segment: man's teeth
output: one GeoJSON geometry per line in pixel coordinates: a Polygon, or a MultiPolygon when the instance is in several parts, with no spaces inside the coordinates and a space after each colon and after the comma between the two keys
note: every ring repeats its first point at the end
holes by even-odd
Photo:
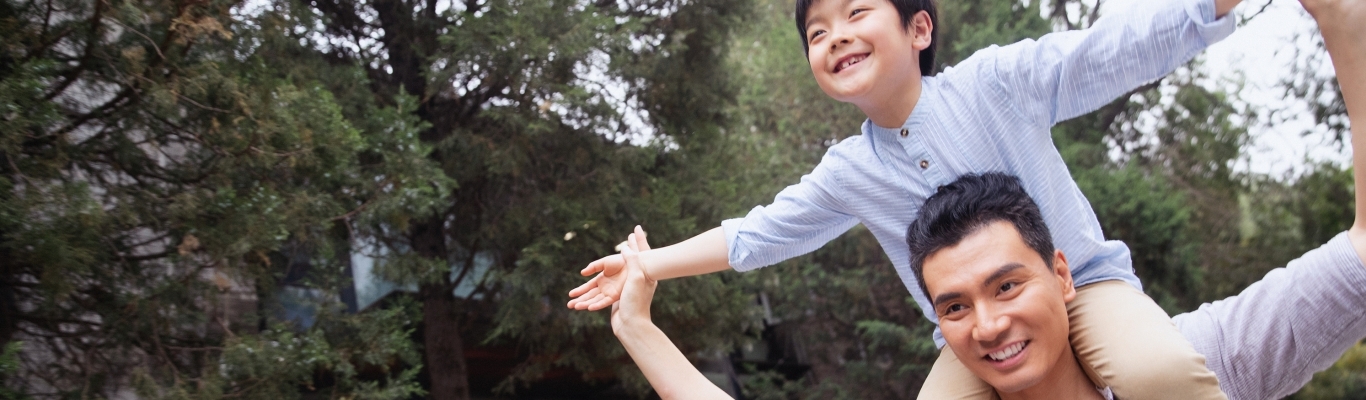
{"type": "Polygon", "coordinates": [[[1025,344],[1024,342],[1019,342],[997,352],[990,353],[989,357],[997,362],[1012,357],[1020,352],[1023,348],[1025,344]]]}

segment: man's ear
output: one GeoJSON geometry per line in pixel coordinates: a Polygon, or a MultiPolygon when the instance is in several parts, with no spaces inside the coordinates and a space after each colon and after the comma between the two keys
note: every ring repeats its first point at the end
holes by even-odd
{"type": "Polygon", "coordinates": [[[1054,254],[1053,267],[1053,271],[1060,284],[1063,291],[1063,296],[1065,303],[1072,301],[1076,296],[1076,291],[1071,273],[1064,253],[1059,249],[1055,249],[1054,254]]]}
{"type": "Polygon", "coordinates": [[[913,17],[909,29],[913,37],[912,46],[916,51],[922,51],[928,48],[932,43],[932,33],[934,28],[932,20],[926,11],[923,10],[918,12],[913,17]]]}

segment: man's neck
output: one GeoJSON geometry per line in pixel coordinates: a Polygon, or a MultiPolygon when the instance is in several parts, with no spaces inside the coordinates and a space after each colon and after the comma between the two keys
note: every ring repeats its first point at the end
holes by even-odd
{"type": "Polygon", "coordinates": [[[919,72],[901,77],[882,86],[868,100],[855,103],[874,124],[880,127],[893,129],[901,127],[909,118],[917,105],[922,89],[922,81],[919,72]]]}
{"type": "Polygon", "coordinates": [[[1083,371],[1078,360],[1069,349],[1045,378],[1036,384],[1018,392],[1012,393],[999,393],[1001,400],[1103,400],[1100,394],[1091,380],[1083,371]]]}

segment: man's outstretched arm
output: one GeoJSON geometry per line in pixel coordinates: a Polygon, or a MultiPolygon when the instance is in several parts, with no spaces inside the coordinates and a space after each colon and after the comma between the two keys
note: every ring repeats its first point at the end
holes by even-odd
{"type": "Polygon", "coordinates": [[[1356,190],[1355,217],[1349,236],[1359,256],[1366,260],[1366,193],[1366,23],[1366,0],[1301,0],[1304,7],[1317,21],[1334,66],[1349,118],[1352,135],[1354,181],[1356,190]]]}
{"type": "Polygon", "coordinates": [[[633,360],[662,399],[711,400],[732,399],[729,395],[713,384],[687,360],[683,354],[651,320],[650,307],[657,282],[644,274],[639,256],[649,250],[644,231],[637,226],[635,232],[627,239],[627,248],[622,250],[624,266],[621,275],[630,281],[621,294],[620,301],[613,305],[611,320],[613,331],[633,360]]]}
{"type": "Polygon", "coordinates": [[[1207,366],[1218,375],[1222,387],[1231,400],[1280,398],[1296,392],[1318,371],[1328,368],[1346,351],[1366,336],[1366,236],[1366,144],[1366,62],[1366,24],[1366,0],[1302,0],[1302,4],[1318,22],[1337,73],[1353,130],[1354,168],[1357,197],[1353,227],[1345,234],[1291,262],[1284,268],[1277,268],[1236,296],[1203,305],[1196,311],[1176,316],[1174,322],[1196,349],[1207,357],[1207,366]]]}

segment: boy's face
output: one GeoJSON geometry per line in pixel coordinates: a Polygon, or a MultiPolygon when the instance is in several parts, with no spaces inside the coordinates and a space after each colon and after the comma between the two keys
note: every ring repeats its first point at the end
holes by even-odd
{"type": "Polygon", "coordinates": [[[888,0],[819,0],[809,8],[807,23],[808,60],[814,76],[823,91],[834,99],[859,105],[872,102],[887,101],[903,93],[909,80],[920,80],[919,52],[929,46],[931,29],[928,14],[922,11],[914,17],[910,29],[904,29],[897,10],[888,0]]]}
{"type": "Polygon", "coordinates": [[[1076,363],[1068,340],[1069,326],[1066,306],[1076,295],[1065,259],[1060,251],[1055,251],[1053,268],[1048,267],[1038,253],[1026,245],[1013,224],[999,220],[971,234],[956,246],[943,249],[925,258],[923,274],[928,291],[940,321],[940,328],[949,346],[968,369],[1000,392],[1013,393],[1038,384],[1047,384],[1062,373],[1059,366],[1066,362],[1076,363]]]}

